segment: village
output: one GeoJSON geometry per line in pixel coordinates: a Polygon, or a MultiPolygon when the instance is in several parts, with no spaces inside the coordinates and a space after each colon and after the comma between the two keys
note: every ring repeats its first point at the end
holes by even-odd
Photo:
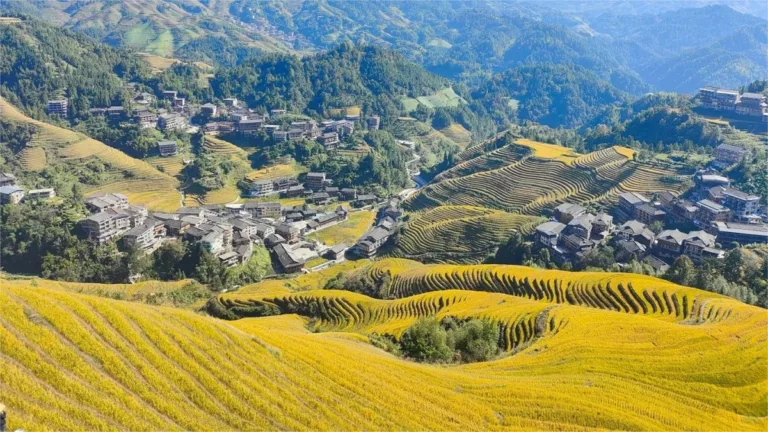
{"type": "MultiPolygon", "coordinates": [[[[678,256],[686,255],[697,264],[706,258],[723,259],[726,250],[735,244],[768,243],[768,213],[761,209],[759,196],[746,193],[731,186],[731,180],[712,168],[699,170],[694,176],[695,186],[684,199],[667,190],[650,196],[635,192],[626,192],[619,194],[617,205],[608,212],[591,213],[583,206],[573,203],[564,203],[556,207],[552,219],[535,227],[534,242],[536,248],[549,250],[551,258],[558,264],[575,263],[591,250],[604,246],[612,245],[617,263],[627,263],[634,260],[648,264],[658,272],[664,272],[678,256]]],[[[719,146],[713,166],[729,166],[739,162],[747,154],[745,149],[724,144],[719,146]]]]}

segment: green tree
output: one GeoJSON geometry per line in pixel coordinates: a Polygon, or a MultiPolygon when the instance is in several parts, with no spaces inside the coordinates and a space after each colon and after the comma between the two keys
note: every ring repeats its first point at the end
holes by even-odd
{"type": "Polygon", "coordinates": [[[497,354],[499,350],[499,331],[497,326],[489,320],[477,319],[473,319],[458,327],[456,330],[448,332],[448,344],[460,353],[462,362],[470,362],[485,361],[497,354]]]}
{"type": "Polygon", "coordinates": [[[447,336],[446,332],[435,319],[421,319],[406,330],[401,338],[400,343],[401,349],[404,355],[420,362],[448,362],[452,357],[452,351],[447,342],[447,336]]]}
{"type": "Polygon", "coordinates": [[[688,256],[682,255],[673,262],[672,266],[667,271],[664,276],[665,279],[680,285],[691,286],[695,280],[696,276],[696,269],[694,264],[688,256]]]}

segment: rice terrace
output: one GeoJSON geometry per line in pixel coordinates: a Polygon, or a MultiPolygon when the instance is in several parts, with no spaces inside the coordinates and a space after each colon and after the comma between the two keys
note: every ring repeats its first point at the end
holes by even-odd
{"type": "Polygon", "coordinates": [[[768,12],[764,0],[626,1],[140,0],[0,0],[0,431],[692,431],[703,432],[768,431],[768,12]]]}

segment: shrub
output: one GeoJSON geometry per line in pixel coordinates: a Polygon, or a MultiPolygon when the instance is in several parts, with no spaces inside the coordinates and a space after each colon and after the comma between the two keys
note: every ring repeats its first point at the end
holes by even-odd
{"type": "Polygon", "coordinates": [[[460,356],[461,361],[470,362],[486,361],[497,354],[499,350],[498,342],[499,336],[498,328],[490,321],[482,319],[473,319],[459,326],[456,330],[448,330],[448,342],[460,356]]]}
{"type": "Polygon", "coordinates": [[[421,319],[406,330],[400,341],[400,345],[403,355],[418,361],[435,362],[444,362],[449,361],[452,357],[452,351],[447,342],[447,333],[435,319],[421,319]]]}

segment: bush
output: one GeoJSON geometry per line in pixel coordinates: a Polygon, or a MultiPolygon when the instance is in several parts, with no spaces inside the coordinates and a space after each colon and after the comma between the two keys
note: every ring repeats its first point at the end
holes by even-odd
{"type": "Polygon", "coordinates": [[[499,352],[499,332],[497,326],[490,321],[481,319],[474,319],[466,321],[461,321],[451,317],[447,317],[441,322],[431,319],[423,319],[409,327],[400,339],[400,350],[404,356],[425,362],[446,362],[450,360],[462,362],[473,362],[489,360],[499,352]]]}
{"type": "Polygon", "coordinates": [[[435,319],[421,319],[406,330],[401,338],[400,343],[401,352],[405,356],[421,362],[448,362],[453,356],[452,351],[447,342],[447,333],[435,319]]]}

